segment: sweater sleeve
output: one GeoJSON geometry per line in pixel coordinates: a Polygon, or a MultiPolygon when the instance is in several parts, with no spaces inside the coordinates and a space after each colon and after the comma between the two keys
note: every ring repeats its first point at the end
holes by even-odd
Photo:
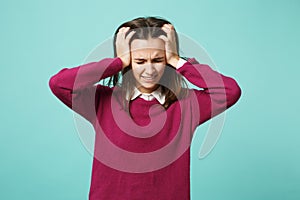
{"type": "Polygon", "coordinates": [[[109,87],[96,84],[98,82],[102,79],[109,77],[119,72],[122,68],[122,63],[121,59],[117,57],[118,58],[106,58],[101,60],[97,62],[93,62],[85,64],[72,68],[65,68],[61,69],[58,73],[52,76],[49,81],[49,86],[54,95],[67,106],[82,116],[89,121],[92,122],[96,116],[95,113],[100,92],[109,89],[109,87]]]}
{"type": "Polygon", "coordinates": [[[182,75],[190,82],[194,85],[203,89],[193,89],[197,98],[198,99],[194,99],[198,102],[199,108],[199,115],[194,115],[199,117],[199,124],[201,124],[215,116],[221,113],[233,105],[237,102],[241,95],[241,90],[239,86],[236,81],[232,78],[221,74],[214,70],[209,66],[205,64],[201,64],[194,58],[189,58],[187,62],[181,67],[177,71],[182,75]]]}

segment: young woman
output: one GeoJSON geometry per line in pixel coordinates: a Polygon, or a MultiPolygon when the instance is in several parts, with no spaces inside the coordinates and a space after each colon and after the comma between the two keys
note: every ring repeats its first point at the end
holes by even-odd
{"type": "Polygon", "coordinates": [[[116,31],[114,38],[114,58],[105,58],[97,62],[93,62],[72,68],[64,68],[50,78],[49,84],[52,91],[62,102],[89,121],[93,125],[95,132],[95,143],[91,185],[88,199],[119,200],[190,200],[190,143],[196,127],[222,112],[237,102],[241,94],[240,88],[234,79],[223,75],[213,70],[207,65],[198,63],[194,58],[183,59],[179,55],[178,36],[173,26],[169,21],[155,17],[141,17],[122,24],[116,31]],[[184,77],[200,89],[187,89],[184,77]],[[97,83],[106,78],[110,78],[108,85],[97,83]]]}

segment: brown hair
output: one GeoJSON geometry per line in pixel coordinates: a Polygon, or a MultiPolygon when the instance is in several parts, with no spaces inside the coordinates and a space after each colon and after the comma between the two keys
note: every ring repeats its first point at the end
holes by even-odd
{"type": "MultiPolygon", "coordinates": [[[[118,32],[120,28],[125,27],[131,27],[127,34],[132,30],[136,32],[130,40],[129,45],[135,39],[142,39],[157,38],[161,35],[167,35],[161,28],[164,24],[172,24],[166,20],[159,17],[140,17],[124,23],[118,27],[114,35],[113,45],[114,49],[114,55],[116,58],[116,37],[118,32]]],[[[163,75],[160,81],[162,92],[165,96],[165,102],[162,106],[166,109],[175,101],[177,100],[177,97],[182,97],[186,96],[187,92],[187,84],[181,75],[177,73],[175,69],[171,65],[167,64],[163,75]]],[[[124,99],[124,105],[128,105],[126,101],[126,95],[129,91],[129,99],[130,99],[134,89],[135,84],[133,75],[130,71],[131,71],[131,64],[124,68],[120,73],[116,74],[109,79],[107,85],[114,85],[112,86],[120,85],[124,99]],[[122,75],[121,83],[119,83],[121,75],[122,75]],[[126,76],[122,76],[126,73],[126,76]]],[[[175,32],[177,51],[178,56],[179,54],[179,47],[178,36],[174,28],[175,32]]]]}

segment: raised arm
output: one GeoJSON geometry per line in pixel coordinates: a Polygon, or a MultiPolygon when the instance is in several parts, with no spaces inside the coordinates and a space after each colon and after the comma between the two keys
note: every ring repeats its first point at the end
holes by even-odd
{"type": "Polygon", "coordinates": [[[94,85],[101,80],[114,75],[130,64],[130,52],[129,41],[134,33],[134,31],[128,33],[129,28],[124,27],[119,29],[117,34],[115,48],[116,46],[116,58],[106,58],[97,62],[93,62],[72,68],[65,68],[61,70],[56,74],[50,78],[49,83],[51,90],[54,94],[59,99],[66,105],[78,113],[91,122],[95,119],[97,106],[100,99],[106,94],[105,90],[111,90],[108,86],[94,85]]]}
{"type": "Polygon", "coordinates": [[[77,67],[71,68],[65,68],[61,69],[58,73],[52,76],[49,81],[49,86],[54,95],[66,105],[87,119],[87,120],[92,121],[94,115],[96,103],[100,99],[94,99],[99,97],[98,92],[109,88],[101,85],[94,85],[102,79],[106,78],[115,74],[119,72],[122,68],[122,63],[121,59],[117,57],[118,58],[106,58],[101,60],[97,62],[93,62],[82,65],[77,67]]]}
{"type": "Polygon", "coordinates": [[[201,118],[197,120],[200,124],[215,116],[219,114],[234,104],[240,98],[241,94],[241,90],[239,86],[236,81],[232,78],[225,76],[220,73],[211,69],[210,66],[197,62],[195,58],[191,58],[181,66],[182,60],[178,54],[175,35],[175,31],[173,25],[169,24],[165,24],[162,28],[163,31],[166,32],[167,36],[162,35],[158,37],[165,41],[166,56],[167,62],[171,65],[190,82],[196,86],[203,89],[194,89],[194,91],[197,97],[196,97],[195,101],[198,101],[200,111],[194,111],[199,113],[201,118]]]}
{"type": "Polygon", "coordinates": [[[224,75],[213,70],[210,66],[203,64],[198,63],[195,58],[191,58],[182,66],[176,70],[181,74],[190,82],[196,86],[203,89],[193,89],[197,97],[198,105],[199,103],[200,115],[199,124],[200,124],[219,114],[227,109],[233,105],[237,102],[241,95],[241,90],[239,86],[236,81],[232,78],[224,75]]]}

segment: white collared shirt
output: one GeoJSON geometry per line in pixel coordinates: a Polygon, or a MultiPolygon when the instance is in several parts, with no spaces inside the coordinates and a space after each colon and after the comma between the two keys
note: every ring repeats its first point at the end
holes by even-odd
{"type": "MultiPolygon", "coordinates": [[[[155,97],[161,105],[163,105],[165,101],[165,95],[161,93],[161,86],[159,86],[156,90],[151,93],[143,93],[140,91],[135,86],[131,100],[137,99],[135,98],[139,97],[142,98],[148,101],[152,101],[155,97]]],[[[177,64],[176,69],[178,69],[184,65],[187,61],[181,58],[180,58],[177,64]]],[[[127,99],[129,98],[127,93],[127,99]]]]}
{"type": "Polygon", "coordinates": [[[142,93],[142,92],[138,90],[139,89],[135,87],[134,90],[133,94],[131,98],[131,100],[133,100],[137,98],[138,97],[142,98],[148,101],[150,101],[154,99],[154,98],[157,99],[160,104],[163,105],[165,101],[165,96],[166,95],[162,94],[161,90],[161,86],[159,86],[156,90],[150,93],[142,93]]]}

